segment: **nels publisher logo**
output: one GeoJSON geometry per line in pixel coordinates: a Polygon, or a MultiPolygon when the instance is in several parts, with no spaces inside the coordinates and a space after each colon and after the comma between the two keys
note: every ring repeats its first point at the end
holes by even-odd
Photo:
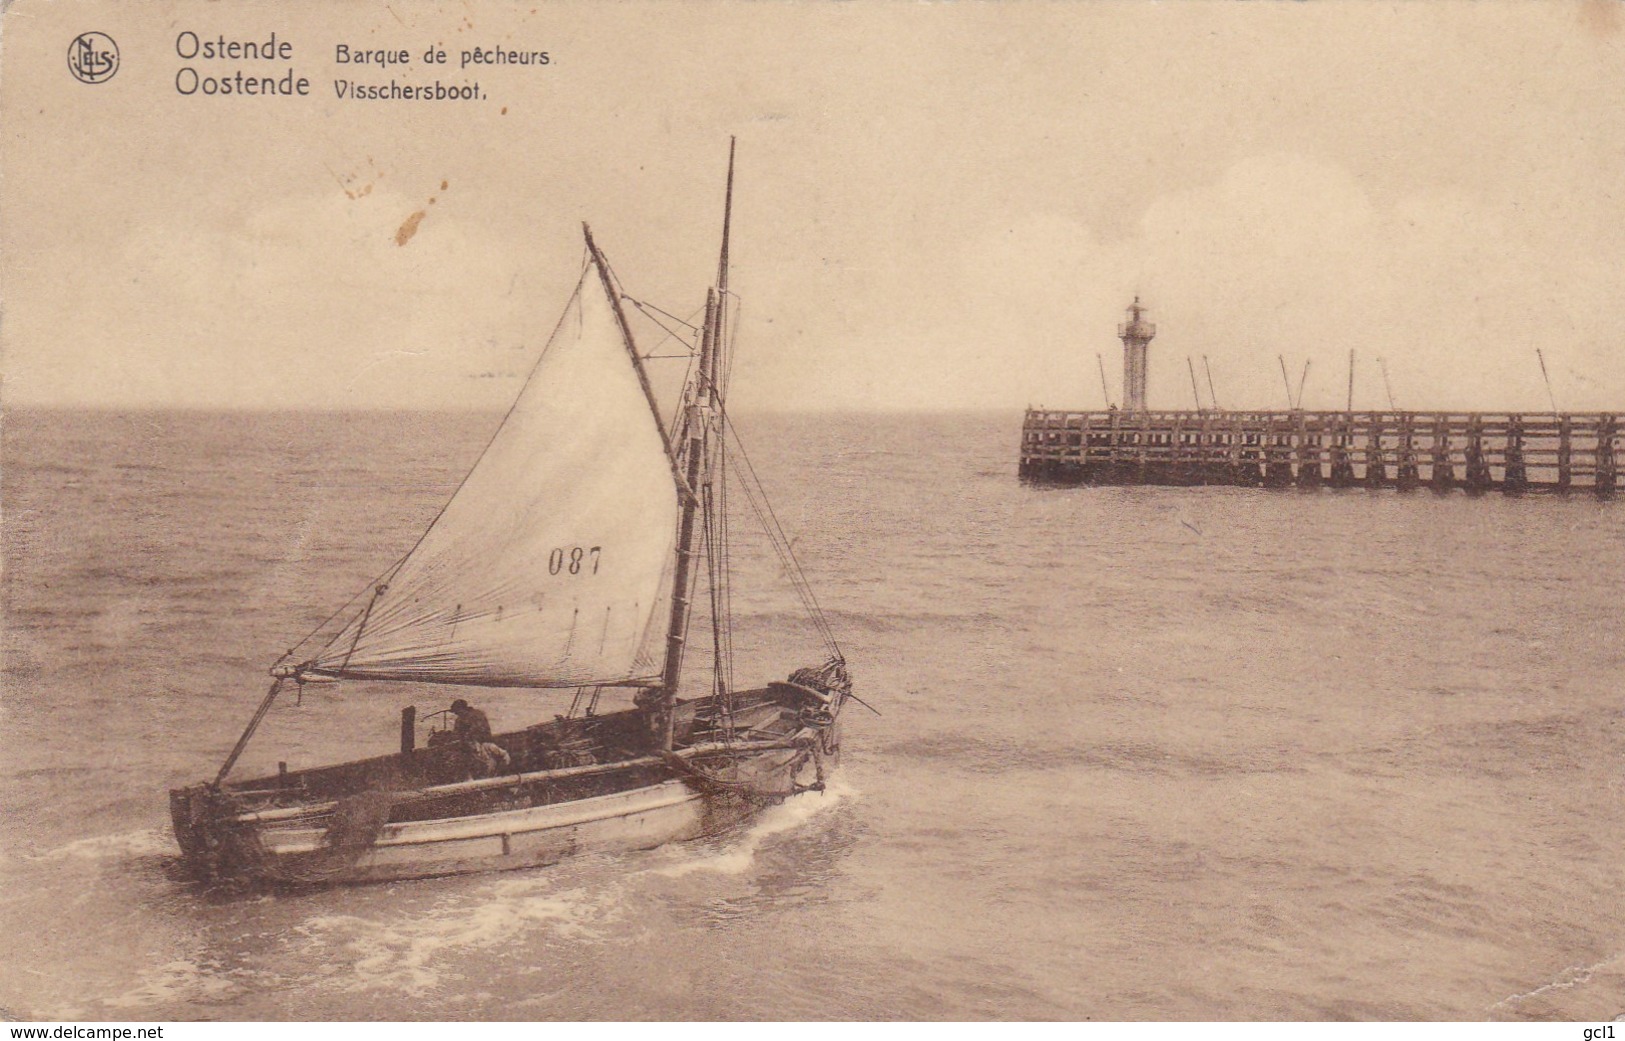
{"type": "Polygon", "coordinates": [[[119,67],[119,50],[115,41],[108,35],[98,32],[86,32],[74,38],[69,47],[67,59],[70,72],[81,82],[92,84],[104,82],[112,78],[119,67]]]}

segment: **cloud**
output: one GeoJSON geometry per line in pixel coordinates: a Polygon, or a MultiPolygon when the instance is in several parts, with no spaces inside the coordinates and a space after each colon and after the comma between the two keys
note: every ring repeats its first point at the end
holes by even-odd
{"type": "Polygon", "coordinates": [[[1548,403],[1534,351],[1540,347],[1553,371],[1561,408],[1617,408],[1625,389],[1607,355],[1622,276],[1589,246],[1583,229],[1547,227],[1526,213],[1465,192],[1433,191],[1378,202],[1343,168],[1309,156],[1274,154],[1241,159],[1211,183],[1157,197],[1125,236],[1109,240],[1081,223],[1044,215],[989,228],[963,253],[957,295],[963,325],[933,331],[932,364],[961,373],[980,371],[981,404],[1028,402],[1067,407],[1099,407],[1102,393],[1094,354],[1103,353],[1114,397],[1120,398],[1121,349],[1114,337],[1124,307],[1138,293],[1151,307],[1160,332],[1152,347],[1152,405],[1190,408],[1193,399],[1184,358],[1211,358],[1223,406],[1284,407],[1278,354],[1286,357],[1295,387],[1305,359],[1312,365],[1303,403],[1310,408],[1341,408],[1346,400],[1348,351],[1357,353],[1355,406],[1383,407],[1388,400],[1375,359],[1385,358],[1401,408],[1545,409],[1548,403]]]}
{"type": "Polygon", "coordinates": [[[105,397],[108,404],[187,402],[194,405],[281,407],[450,407],[505,404],[548,333],[570,287],[564,284],[547,307],[514,288],[541,273],[514,265],[514,256],[479,222],[461,217],[452,192],[434,192],[435,203],[382,188],[352,198],[335,185],[329,192],[261,198],[232,214],[184,210],[128,230],[108,260],[86,271],[80,287],[34,287],[12,310],[13,336],[54,343],[53,352],[30,352],[31,363],[20,375],[32,399],[105,397]],[[397,244],[401,223],[419,212],[414,238],[397,244]]]}

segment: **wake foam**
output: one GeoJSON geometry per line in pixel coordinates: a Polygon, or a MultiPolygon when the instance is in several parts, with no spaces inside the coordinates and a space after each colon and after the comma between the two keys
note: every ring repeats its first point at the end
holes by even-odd
{"type": "Polygon", "coordinates": [[[110,1008],[131,1009],[160,1005],[175,1007],[224,998],[238,989],[238,984],[227,975],[193,961],[181,959],[167,963],[154,969],[133,988],[118,996],[101,1001],[103,1005],[110,1008]]]}
{"type": "Polygon", "coordinates": [[[757,815],[741,833],[726,840],[720,847],[709,850],[693,846],[671,845],[665,849],[683,859],[672,865],[651,869],[648,873],[662,877],[675,878],[703,871],[727,875],[739,875],[750,869],[762,844],[771,837],[795,830],[828,813],[857,792],[843,780],[838,778],[829,782],[823,792],[805,792],[789,798],[757,815]]]}
{"type": "Polygon", "coordinates": [[[677,863],[625,874],[619,870],[639,862],[631,857],[576,862],[597,880],[589,886],[559,888],[561,865],[486,880],[423,911],[404,916],[397,906],[388,919],[331,913],[310,918],[297,929],[318,960],[353,964],[353,978],[343,985],[350,991],[433,989],[459,973],[446,965],[466,966],[466,959],[452,956],[478,950],[494,950],[537,935],[560,943],[601,944],[613,941],[630,899],[637,897],[627,889],[639,876],[680,877],[704,870],[734,876],[750,869],[763,842],[796,829],[831,811],[854,793],[838,780],[821,793],[802,793],[764,811],[721,849],[706,850],[691,844],[672,844],[648,855],[678,857],[677,863]]]}
{"type": "Polygon", "coordinates": [[[157,830],[140,830],[113,835],[87,837],[27,858],[37,862],[92,861],[119,860],[162,855],[173,852],[171,841],[165,833],[157,830]]]}
{"type": "Polygon", "coordinates": [[[1552,981],[1527,992],[1508,996],[1488,1007],[1487,1011],[1493,1013],[1499,1010],[1510,1010],[1512,1006],[1526,1000],[1556,991],[1567,990],[1590,983],[1593,977],[1599,972],[1617,964],[1625,963],[1625,952],[1620,952],[1589,966],[1572,966],[1563,970],[1552,981]]]}
{"type": "Polygon", "coordinates": [[[323,915],[308,920],[299,930],[315,948],[343,948],[353,961],[355,978],[347,986],[352,991],[383,989],[425,989],[439,986],[443,977],[436,965],[447,953],[499,947],[520,935],[545,930],[557,939],[578,942],[602,941],[605,926],[618,918],[620,903],[618,887],[602,887],[591,893],[584,889],[556,890],[545,872],[542,876],[506,878],[489,882],[414,917],[385,921],[350,915],[323,915]]]}

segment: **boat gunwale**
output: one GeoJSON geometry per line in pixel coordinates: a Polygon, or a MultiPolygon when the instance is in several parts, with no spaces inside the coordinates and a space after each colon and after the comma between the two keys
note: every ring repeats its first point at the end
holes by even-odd
{"type": "MultiPolygon", "coordinates": [[[[443,797],[540,782],[611,773],[621,770],[663,765],[665,756],[647,755],[617,762],[493,776],[412,790],[399,804],[427,801],[443,797]]],[[[683,759],[742,752],[748,753],[799,749],[812,740],[808,737],[772,741],[710,742],[672,751],[671,755],[683,759]]],[[[243,812],[229,818],[233,823],[248,824],[271,823],[327,815],[339,807],[340,799],[289,807],[243,812]]]]}
{"type": "MultiPolygon", "coordinates": [[[[368,848],[406,848],[450,842],[463,842],[494,837],[524,835],[627,817],[696,801],[705,797],[677,780],[664,780],[657,783],[577,800],[541,806],[519,807],[487,813],[429,820],[390,823],[385,828],[426,830],[430,827],[443,828],[463,822],[487,820],[497,824],[504,815],[524,813],[536,810],[562,810],[605,800],[618,799],[681,784],[683,792],[612,812],[578,814],[532,827],[468,830],[452,834],[405,837],[399,834],[388,838],[380,836],[368,848]]],[[[269,832],[307,831],[318,835],[318,841],[308,849],[296,848],[267,850],[274,856],[293,856],[321,849],[318,828],[263,829],[259,833],[262,843],[269,832]]]]}

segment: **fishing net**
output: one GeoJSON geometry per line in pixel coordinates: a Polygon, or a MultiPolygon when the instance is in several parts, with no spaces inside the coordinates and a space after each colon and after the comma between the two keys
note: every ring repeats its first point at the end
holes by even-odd
{"type": "Polygon", "coordinates": [[[387,823],[392,809],[411,794],[390,790],[370,790],[338,799],[318,849],[308,853],[276,855],[265,849],[256,828],[251,826],[238,833],[234,844],[237,855],[250,866],[251,876],[268,882],[295,885],[319,885],[335,881],[351,871],[366,852],[373,848],[387,823]]]}
{"type": "Polygon", "coordinates": [[[330,850],[365,850],[375,844],[399,798],[398,792],[378,790],[364,792],[342,798],[338,801],[323,839],[323,845],[330,850]]]}
{"type": "Polygon", "coordinates": [[[706,767],[673,753],[664,754],[665,761],[691,785],[700,791],[712,793],[728,792],[739,795],[759,805],[771,804],[807,791],[823,791],[825,787],[824,751],[820,739],[803,743],[800,753],[775,774],[789,783],[782,786],[768,787],[759,779],[741,775],[738,760],[731,760],[719,767],[706,767]],[[812,784],[799,784],[794,778],[810,759],[815,766],[816,778],[812,784]]]}

